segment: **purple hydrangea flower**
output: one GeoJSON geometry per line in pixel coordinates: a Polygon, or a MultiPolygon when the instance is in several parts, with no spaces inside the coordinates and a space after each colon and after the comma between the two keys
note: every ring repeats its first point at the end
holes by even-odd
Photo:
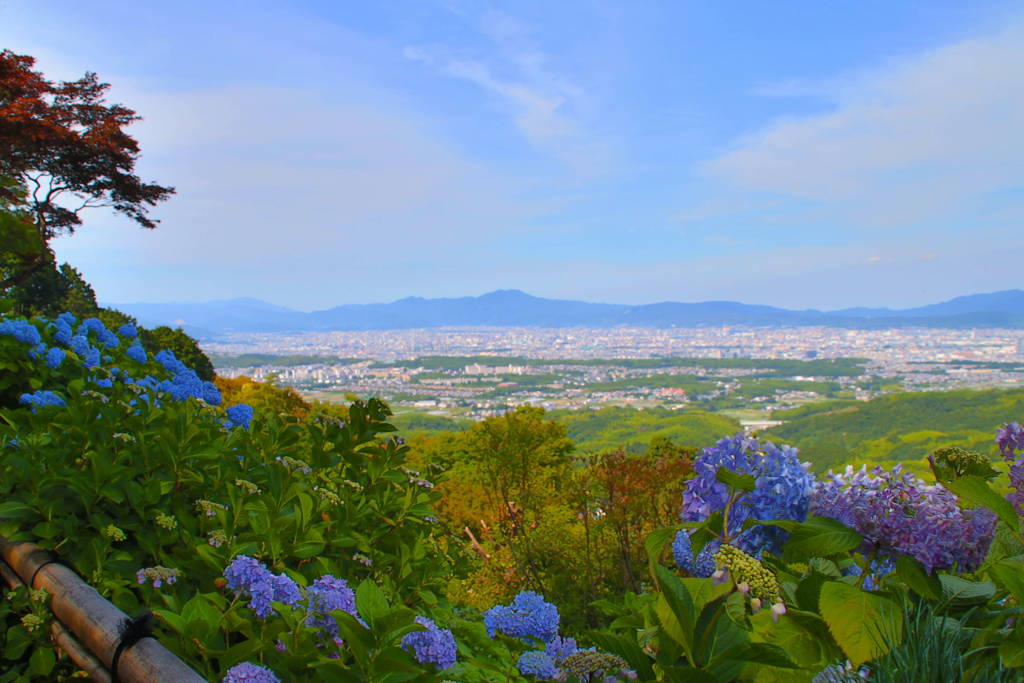
{"type": "Polygon", "coordinates": [[[702,578],[710,577],[716,571],[716,564],[713,556],[721,546],[721,542],[716,539],[709,541],[694,559],[689,530],[683,529],[676,534],[672,544],[673,557],[678,567],[692,576],[702,578]]]}
{"type": "Polygon", "coordinates": [[[333,637],[338,635],[339,629],[330,612],[340,609],[355,617],[359,622],[365,624],[359,616],[356,608],[354,591],[349,587],[346,580],[329,575],[323,575],[313,583],[307,591],[308,595],[309,615],[306,622],[308,626],[322,629],[328,636],[333,637]]]}
{"type": "Polygon", "coordinates": [[[1007,423],[997,431],[996,442],[1004,459],[1011,463],[1009,470],[1010,486],[1013,490],[1007,495],[1007,499],[1011,502],[1019,515],[1024,515],[1024,428],[1020,423],[1007,423]],[[1016,456],[1020,451],[1020,457],[1016,456]]]}
{"type": "Polygon", "coordinates": [[[986,509],[960,510],[955,495],[940,485],[929,485],[897,465],[890,473],[877,467],[869,474],[865,466],[856,472],[851,465],[841,475],[830,472],[826,480],[816,483],[812,497],[811,510],[814,514],[835,518],[864,536],[863,554],[877,552],[881,559],[902,554],[917,558],[929,572],[954,568],[969,572],[978,568],[986,555],[995,530],[996,520],[995,515],[986,509]]]}
{"type": "Polygon", "coordinates": [[[274,613],[271,602],[281,602],[294,606],[301,598],[301,594],[296,584],[288,576],[272,574],[264,564],[248,556],[240,555],[235,557],[231,563],[225,570],[224,575],[227,580],[227,587],[240,595],[250,597],[249,607],[263,620],[274,613]]]}
{"type": "Polygon", "coordinates": [[[222,683],[280,683],[280,679],[269,669],[249,662],[245,662],[232,667],[228,670],[222,680],[222,683]]]}
{"type": "Polygon", "coordinates": [[[422,664],[434,664],[438,670],[448,669],[456,664],[456,645],[454,637],[451,631],[447,629],[439,629],[432,620],[425,617],[417,616],[414,621],[428,629],[424,631],[419,631],[407,634],[402,639],[401,644],[404,649],[413,651],[416,660],[422,664]]]}
{"type": "Polygon", "coordinates": [[[545,648],[546,654],[552,658],[556,665],[560,664],[566,658],[578,651],[576,640],[573,638],[564,638],[560,636],[555,636],[552,640],[548,642],[545,648]]]}
{"type": "Polygon", "coordinates": [[[799,463],[796,449],[788,446],[777,447],[771,442],[760,442],[739,432],[735,437],[720,440],[714,447],[704,449],[694,462],[695,476],[688,481],[682,497],[683,506],[681,517],[684,522],[699,522],[724,509],[729,502],[729,489],[716,478],[717,470],[722,467],[741,475],[754,475],[755,489],[738,495],[730,510],[728,535],[732,544],[751,555],[760,558],[762,552],[779,553],[789,533],[777,527],[758,525],[742,530],[746,520],[783,520],[804,521],[807,517],[814,478],[807,470],[809,465],[799,463]]]}
{"type": "Polygon", "coordinates": [[[542,596],[532,591],[520,591],[509,606],[497,605],[487,610],[484,616],[484,622],[489,636],[493,638],[496,632],[500,632],[511,637],[523,639],[534,638],[546,643],[556,637],[559,628],[560,616],[556,607],[552,604],[545,601],[542,596]]]}

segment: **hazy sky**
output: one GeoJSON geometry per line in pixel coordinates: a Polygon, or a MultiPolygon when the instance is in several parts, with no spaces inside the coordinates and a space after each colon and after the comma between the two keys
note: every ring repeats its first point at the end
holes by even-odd
{"type": "Polygon", "coordinates": [[[179,194],[153,211],[162,224],[151,232],[95,209],[80,232],[57,243],[58,256],[80,268],[105,302],[206,300],[250,296],[306,310],[408,296],[460,296],[513,287],[540,296],[624,303],[726,299],[791,307],[906,306],[1024,285],[1024,3],[947,0],[754,1],[476,2],[457,0],[258,2],[139,2],[0,0],[0,46],[37,57],[37,68],[52,78],[71,79],[90,69],[112,84],[111,96],[146,118],[131,129],[142,145],[141,176],[176,187],[179,194]]]}

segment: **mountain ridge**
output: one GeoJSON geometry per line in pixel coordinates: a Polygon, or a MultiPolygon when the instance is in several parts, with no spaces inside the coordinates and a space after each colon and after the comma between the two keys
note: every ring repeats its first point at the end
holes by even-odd
{"type": "Polygon", "coordinates": [[[163,325],[179,326],[202,337],[228,332],[264,332],[345,331],[475,326],[502,327],[695,327],[733,325],[766,326],[801,326],[816,325],[857,329],[913,326],[939,328],[1000,327],[1024,329],[1024,291],[1018,289],[962,296],[934,304],[905,309],[853,307],[834,311],[794,310],[772,306],[728,301],[681,302],[667,301],[637,305],[601,303],[536,297],[516,289],[505,289],[477,296],[437,298],[407,297],[387,303],[346,304],[307,313],[248,297],[202,302],[135,303],[111,304],[148,326],[163,325]]]}

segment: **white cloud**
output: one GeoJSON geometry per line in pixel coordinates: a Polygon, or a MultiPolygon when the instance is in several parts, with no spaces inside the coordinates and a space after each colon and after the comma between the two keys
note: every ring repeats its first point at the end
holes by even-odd
{"type": "Polygon", "coordinates": [[[610,163],[608,143],[592,134],[581,121],[579,111],[585,104],[587,91],[552,70],[549,57],[532,39],[529,27],[505,13],[491,10],[474,19],[476,29],[488,42],[487,54],[458,52],[447,46],[406,46],[403,51],[405,58],[423,63],[443,75],[474,84],[499,102],[525,139],[534,147],[557,158],[581,175],[591,176],[604,172],[610,163]]]}
{"type": "MultiPolygon", "coordinates": [[[[966,40],[859,75],[836,80],[816,90],[835,105],[829,113],[781,119],[737,142],[734,148],[703,166],[708,174],[735,187],[817,201],[834,210],[840,207],[861,224],[891,225],[922,220],[956,211],[966,200],[1018,185],[1024,174],[1024,137],[1020,130],[1020,114],[1024,109],[1024,22],[1017,22],[999,34],[966,40]]],[[[791,83],[775,88],[773,94],[806,94],[815,88],[791,83]]]]}

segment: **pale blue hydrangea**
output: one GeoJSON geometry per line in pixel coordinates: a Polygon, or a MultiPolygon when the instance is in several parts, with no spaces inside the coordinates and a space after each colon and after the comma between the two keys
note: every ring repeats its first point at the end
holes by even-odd
{"type": "Polygon", "coordinates": [[[222,680],[222,683],[280,683],[280,679],[276,676],[272,670],[249,662],[245,662],[232,667],[228,670],[222,680]]]}
{"type": "Polygon", "coordinates": [[[412,651],[416,660],[422,664],[434,664],[438,670],[448,669],[456,664],[456,655],[457,649],[454,637],[450,630],[438,628],[433,621],[425,617],[417,616],[414,621],[428,629],[424,631],[419,631],[407,634],[402,639],[401,644],[404,649],[412,651]]]}
{"type": "Polygon", "coordinates": [[[546,602],[542,596],[532,591],[520,591],[509,606],[497,605],[487,610],[484,616],[484,622],[489,636],[493,638],[495,634],[499,632],[514,638],[527,639],[532,638],[547,642],[551,641],[558,633],[560,618],[557,608],[553,604],[546,602]]]}

